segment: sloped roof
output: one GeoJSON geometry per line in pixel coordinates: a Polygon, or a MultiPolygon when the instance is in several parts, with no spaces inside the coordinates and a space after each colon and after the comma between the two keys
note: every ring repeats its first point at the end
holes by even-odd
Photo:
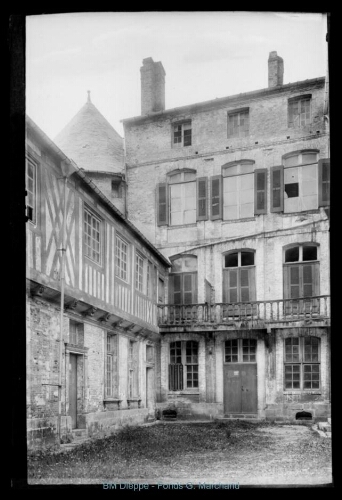
{"type": "Polygon", "coordinates": [[[88,96],[88,100],[85,104],[74,117],[54,139],[57,146],[65,152],[67,156],[75,161],[79,167],[87,171],[106,171],[114,173],[122,172],[124,168],[124,150],[123,139],[115,130],[94,105],[88,96]]]}

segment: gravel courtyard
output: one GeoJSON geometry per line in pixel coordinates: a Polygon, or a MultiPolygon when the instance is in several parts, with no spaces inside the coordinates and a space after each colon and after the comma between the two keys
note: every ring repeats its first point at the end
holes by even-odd
{"type": "Polygon", "coordinates": [[[89,441],[67,452],[40,452],[28,455],[28,484],[87,484],[120,483],[169,484],[173,487],[187,483],[213,485],[221,484],[258,485],[324,485],[332,483],[331,451],[331,439],[321,437],[312,431],[310,426],[300,425],[278,425],[266,423],[254,423],[242,421],[200,423],[160,422],[153,426],[126,428],[108,438],[89,441]]]}

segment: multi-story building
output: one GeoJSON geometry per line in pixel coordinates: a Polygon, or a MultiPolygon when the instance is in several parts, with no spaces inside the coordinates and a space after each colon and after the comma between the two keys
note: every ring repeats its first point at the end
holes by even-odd
{"type": "MultiPolygon", "coordinates": [[[[71,160],[27,117],[26,123],[27,253],[27,432],[29,448],[71,441],[77,436],[103,436],[126,423],[142,423],[155,415],[157,376],[159,369],[159,329],[157,323],[157,297],[170,263],[123,215],[84,172],[71,160]]],[[[106,152],[109,144],[104,140],[106,152]]],[[[102,155],[99,145],[97,154],[102,155]]]]}
{"type": "Polygon", "coordinates": [[[145,58],[141,70],[141,115],[123,120],[126,152],[127,209],[129,218],[142,232],[172,263],[165,297],[160,297],[159,326],[161,337],[161,362],[159,408],[175,405],[180,416],[245,416],[274,419],[319,418],[330,414],[330,385],[329,187],[330,179],[328,120],[328,94],[324,77],[283,84],[284,62],[275,52],[271,52],[268,61],[268,88],[171,109],[165,109],[165,73],[162,63],[145,58]]]}

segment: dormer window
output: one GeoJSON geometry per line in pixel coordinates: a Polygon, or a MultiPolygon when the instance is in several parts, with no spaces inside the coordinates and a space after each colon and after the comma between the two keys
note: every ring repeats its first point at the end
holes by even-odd
{"type": "Polygon", "coordinates": [[[192,142],[192,128],[191,121],[185,121],[187,122],[177,123],[173,124],[173,136],[172,141],[173,147],[180,147],[191,146],[192,142]]]}

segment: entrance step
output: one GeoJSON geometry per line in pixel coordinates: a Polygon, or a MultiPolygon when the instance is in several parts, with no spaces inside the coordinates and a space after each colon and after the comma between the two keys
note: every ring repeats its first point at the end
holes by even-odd
{"type": "Polygon", "coordinates": [[[249,420],[253,421],[258,420],[262,420],[264,419],[259,419],[257,414],[228,414],[223,417],[224,418],[219,418],[219,420],[239,420],[237,419],[245,420],[249,420]]]}

